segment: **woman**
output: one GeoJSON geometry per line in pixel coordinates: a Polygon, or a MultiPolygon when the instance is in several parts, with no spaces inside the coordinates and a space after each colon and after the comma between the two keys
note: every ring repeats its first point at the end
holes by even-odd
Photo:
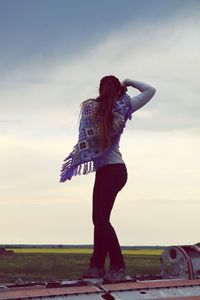
{"type": "Polygon", "coordinates": [[[155,94],[155,88],[145,83],[134,80],[126,79],[121,83],[115,76],[111,75],[102,78],[100,82],[99,91],[99,96],[95,99],[86,100],[82,105],[81,117],[79,129],[79,139],[73,150],[66,158],[61,171],[61,177],[60,181],[63,182],[78,174],[88,174],[89,172],[96,171],[93,192],[93,213],[94,235],[94,247],[90,262],[89,270],[82,276],[86,278],[103,277],[106,282],[113,282],[120,281],[125,279],[125,265],[116,233],[110,222],[110,215],[115,200],[118,193],[123,187],[127,180],[127,172],[125,163],[119,150],[119,146],[120,138],[126,123],[127,119],[131,119],[131,114],[146,104],[155,94]],[[126,93],[128,87],[133,87],[139,90],[140,94],[132,98],[126,93]],[[104,266],[107,255],[109,256],[110,262],[109,271],[105,273],[104,266]]]}

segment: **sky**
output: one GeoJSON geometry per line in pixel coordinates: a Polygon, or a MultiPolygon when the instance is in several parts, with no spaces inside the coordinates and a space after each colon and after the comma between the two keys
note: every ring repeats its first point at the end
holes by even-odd
{"type": "MultiPolygon", "coordinates": [[[[194,244],[200,241],[200,158],[199,78],[200,64],[200,1],[170,0],[143,0],[139,1],[97,0],[0,0],[0,188],[0,225],[1,231],[0,244],[93,244],[92,203],[92,192],[95,174],[74,177],[71,181],[59,183],[60,171],[63,160],[76,144],[78,135],[78,118],[81,102],[88,98],[97,96],[99,81],[103,76],[113,74],[121,80],[128,78],[146,82],[155,87],[157,91],[151,101],[133,115],[132,121],[128,121],[122,138],[120,148],[128,170],[128,183],[118,195],[112,212],[111,221],[116,230],[121,245],[173,245],[194,244]]],[[[130,87],[127,92],[132,96],[137,95],[138,91],[130,87]]]]}

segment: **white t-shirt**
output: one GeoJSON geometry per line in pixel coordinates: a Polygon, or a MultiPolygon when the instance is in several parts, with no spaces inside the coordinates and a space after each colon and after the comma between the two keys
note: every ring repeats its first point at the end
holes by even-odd
{"type": "MultiPolygon", "coordinates": [[[[136,111],[145,105],[154,95],[156,91],[156,89],[150,85],[146,83],[134,80],[126,79],[125,81],[128,85],[133,87],[141,91],[141,93],[134,97],[130,98],[130,105],[132,108],[132,113],[136,111]]],[[[119,149],[119,145],[121,136],[120,136],[115,148],[110,152],[108,154],[104,159],[102,163],[103,165],[112,164],[125,163],[123,160],[122,155],[119,149]]]]}

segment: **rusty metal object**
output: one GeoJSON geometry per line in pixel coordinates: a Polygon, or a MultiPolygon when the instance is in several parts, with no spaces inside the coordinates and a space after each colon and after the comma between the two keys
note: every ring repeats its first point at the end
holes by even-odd
{"type": "Polygon", "coordinates": [[[161,257],[161,274],[145,274],[129,276],[122,282],[110,284],[105,284],[101,278],[70,280],[61,280],[45,282],[24,282],[20,279],[15,283],[0,285],[0,300],[7,300],[32,299],[37,300],[42,299],[51,300],[74,300],[78,299],[83,300],[131,300],[154,299],[173,300],[177,299],[188,300],[200,300],[200,248],[196,246],[172,246],[165,249],[161,257]]]}
{"type": "Polygon", "coordinates": [[[56,287],[57,281],[54,288],[53,285],[46,286],[42,285],[21,287],[10,287],[5,291],[0,292],[0,300],[6,300],[33,299],[37,300],[41,299],[70,300],[103,300],[101,299],[110,300],[120,300],[165,299],[188,299],[200,299],[200,279],[190,280],[177,279],[169,280],[169,279],[142,281],[130,281],[112,284],[104,284],[98,278],[98,281],[83,281],[79,280],[76,287],[75,282],[60,281],[60,286],[56,287]]]}
{"type": "Polygon", "coordinates": [[[194,245],[190,246],[188,245],[184,245],[186,246],[175,246],[167,247],[164,251],[161,257],[161,274],[163,278],[169,278],[174,279],[172,278],[192,279],[196,279],[200,278],[200,248],[194,245]]]}

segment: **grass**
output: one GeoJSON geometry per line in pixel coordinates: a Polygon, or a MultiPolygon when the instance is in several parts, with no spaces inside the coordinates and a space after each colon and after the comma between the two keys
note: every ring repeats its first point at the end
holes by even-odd
{"type": "MultiPolygon", "coordinates": [[[[82,274],[88,267],[89,260],[92,250],[93,249],[76,249],[78,248],[70,249],[45,249],[43,248],[39,249],[34,248],[30,249],[14,249],[14,255],[8,256],[0,256],[0,283],[13,282],[20,278],[21,278],[25,281],[43,281],[63,279],[76,279],[80,278],[82,274]]],[[[128,275],[139,274],[156,274],[160,273],[160,256],[163,250],[157,249],[138,249],[136,250],[123,250],[126,266],[126,270],[128,275]]]]}
{"type": "MultiPolygon", "coordinates": [[[[18,248],[16,249],[7,249],[9,250],[13,250],[15,254],[16,253],[21,253],[26,254],[30,253],[35,254],[33,253],[57,254],[70,254],[68,253],[77,254],[91,254],[93,250],[88,248],[63,248],[18,248]]],[[[163,250],[161,249],[124,249],[123,248],[122,253],[125,254],[131,255],[129,254],[138,255],[161,255],[161,254],[163,250]]]]}

